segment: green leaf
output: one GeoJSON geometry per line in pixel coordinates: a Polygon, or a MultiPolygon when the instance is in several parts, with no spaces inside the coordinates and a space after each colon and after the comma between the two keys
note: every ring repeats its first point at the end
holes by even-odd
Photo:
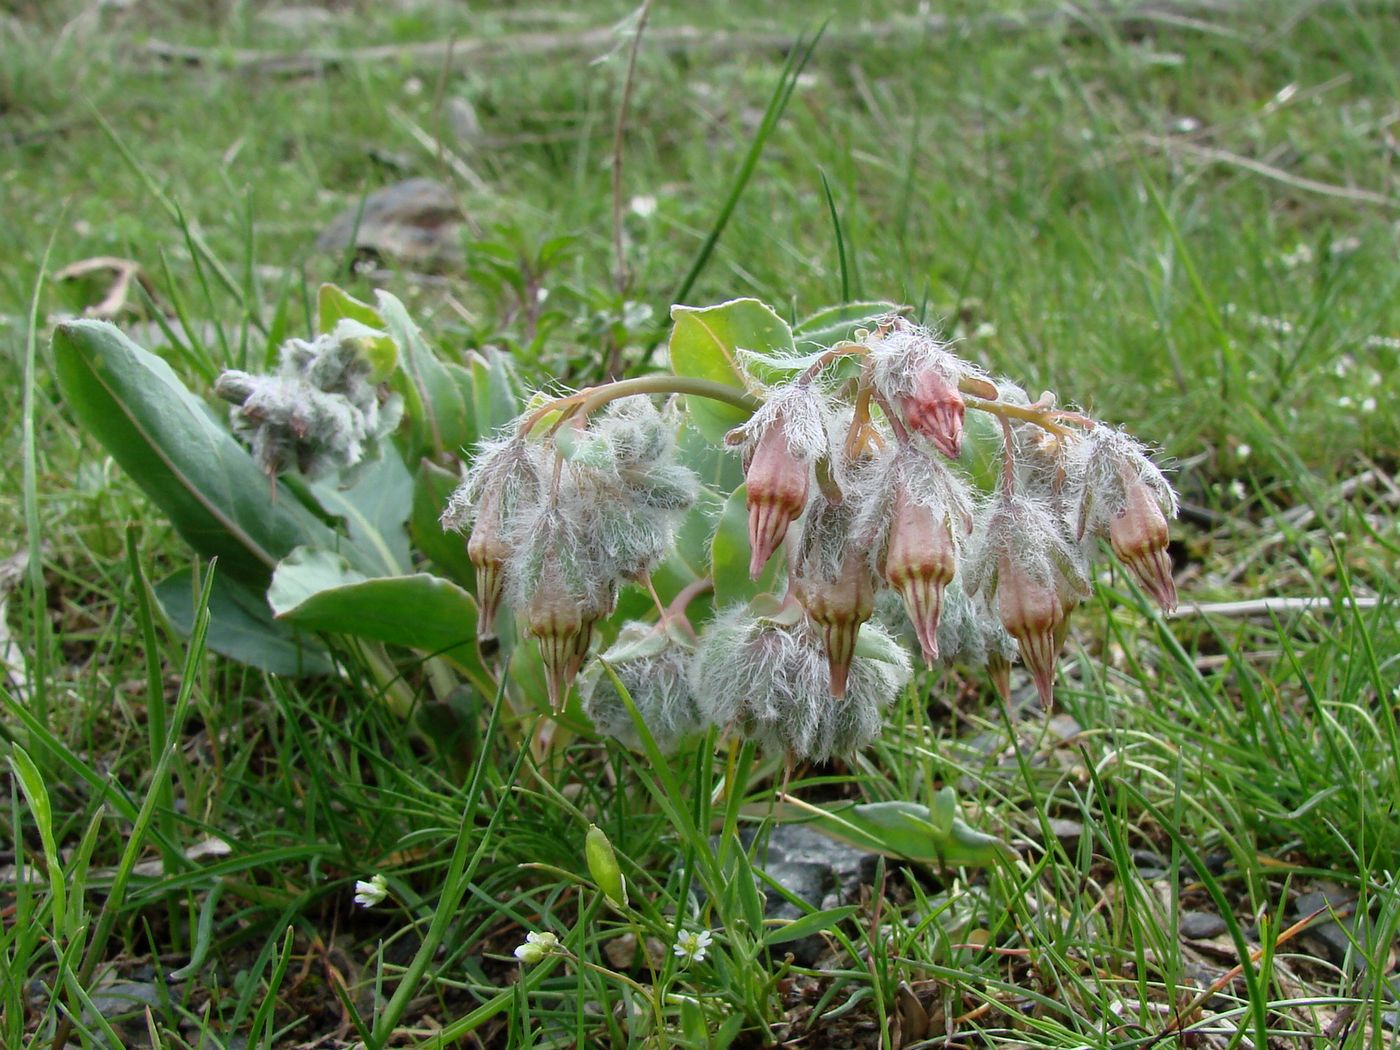
{"type": "MultiPolygon", "coordinates": [[[[751,386],[748,376],[762,370],[751,363],[741,364],[738,352],[743,350],[756,355],[793,354],[793,342],[791,329],[771,308],[756,299],[744,298],[705,308],[672,306],[673,327],[669,346],[671,366],[676,374],[709,380],[747,390],[751,386]]],[[[727,431],[744,422],[749,415],[736,407],[696,397],[688,399],[688,415],[698,430],[712,442],[720,442],[727,431]]]]}
{"type": "MultiPolygon", "coordinates": [[[[209,603],[210,620],[206,642],[209,649],[242,663],[275,674],[292,676],[328,674],[334,668],[329,654],[319,639],[275,620],[266,598],[220,573],[215,577],[209,603]]],[[[191,569],[185,568],[160,581],[154,588],[155,595],[167,620],[180,635],[188,637],[193,629],[199,585],[191,569]]]]}
{"type": "Polygon", "coordinates": [[[765,937],[765,943],[770,947],[802,939],[806,937],[832,928],[854,915],[858,909],[854,906],[844,906],[822,911],[817,911],[786,922],[781,925],[771,928],[765,937]]]}
{"type": "Polygon", "coordinates": [[[959,466],[965,477],[984,493],[993,493],[999,484],[1001,475],[1003,439],[999,422],[986,411],[968,411],[965,416],[963,442],[958,462],[959,466]]]}
{"type": "Polygon", "coordinates": [[[395,447],[385,445],[380,448],[378,458],[357,467],[352,484],[345,489],[334,479],[312,483],[310,487],[318,502],[327,513],[344,521],[350,542],[358,554],[354,563],[370,575],[396,575],[410,570],[412,566],[407,525],[413,501],[413,480],[395,447]]]}
{"type": "Polygon", "coordinates": [[[828,348],[839,342],[852,339],[857,328],[872,329],[877,320],[892,313],[907,313],[909,309],[887,301],[851,302],[826,308],[800,321],[792,330],[793,338],[800,352],[828,348]]]}
{"type": "Polygon", "coordinates": [[[44,779],[37,765],[25,749],[13,743],[8,760],[12,771],[26,799],[37,826],[44,855],[52,901],[51,921],[56,935],[61,939],[66,933],[67,910],[65,896],[66,886],[62,859],[54,832],[52,807],[44,779]]]}
{"type": "Polygon", "coordinates": [[[466,670],[481,693],[495,693],[477,655],[475,636],[478,606],[470,593],[451,581],[425,573],[367,579],[338,554],[324,550],[301,548],[291,553],[278,567],[267,596],[277,619],[311,630],[354,635],[431,654],[441,653],[466,670]]]}
{"type": "MultiPolygon", "coordinates": [[[[910,801],[897,801],[863,804],[843,802],[818,806],[796,800],[779,806],[775,818],[781,821],[812,821],[813,828],[832,838],[888,856],[945,867],[990,866],[1012,855],[1011,850],[996,837],[973,830],[960,817],[952,816],[950,830],[945,834],[941,833],[928,807],[910,801]]],[[[947,817],[946,802],[940,799],[940,820],[947,817]]]]}
{"type": "Polygon", "coordinates": [[[318,291],[318,331],[323,334],[328,333],[343,319],[353,320],[383,334],[366,341],[366,356],[373,368],[371,377],[374,382],[382,382],[392,374],[398,364],[398,348],[394,340],[385,331],[385,320],[370,304],[359,301],[334,284],[327,283],[321,285],[318,291]]]}
{"type": "Polygon", "coordinates": [[[711,567],[714,584],[714,603],[717,609],[739,602],[747,602],[758,594],[776,591],[786,557],[784,544],[776,551],[756,581],[749,578],[751,555],[748,533],[748,513],[746,503],[746,486],[741,486],[730,495],[724,506],[711,545],[711,567]]]}
{"type": "Polygon", "coordinates": [[[680,462],[696,472],[704,483],[711,488],[724,493],[732,492],[744,479],[740,457],[722,444],[709,441],[687,419],[680,429],[677,438],[677,457],[680,462]]]}
{"type": "Polygon", "coordinates": [[[335,535],[294,497],[286,485],[271,482],[232,435],[215,422],[208,405],[190,393],[164,360],[138,347],[112,324],[80,319],[59,324],[52,339],[60,391],[80,424],[94,436],[168,517],[182,537],[201,555],[220,558],[220,571],[259,588],[265,587],[277,562],[298,545],[333,546],[335,535]]]}
{"type": "Polygon", "coordinates": [[[414,483],[412,512],[408,524],[414,547],[429,559],[438,570],[464,587],[474,588],[475,568],[467,554],[465,537],[459,533],[445,531],[438,520],[459,479],[456,474],[424,459],[420,463],[414,483]]]}
{"type": "Polygon", "coordinates": [[[418,326],[412,321],[402,303],[388,292],[381,290],[376,293],[384,326],[399,348],[400,367],[390,379],[391,385],[403,395],[409,423],[409,445],[405,458],[412,463],[425,455],[447,452],[458,455],[476,439],[477,430],[468,393],[472,388],[471,376],[461,366],[443,363],[427,344],[418,326]]]}
{"type": "Polygon", "coordinates": [[[474,438],[478,440],[489,436],[504,427],[519,415],[527,395],[509,355],[492,348],[488,348],[473,356],[469,364],[476,431],[474,438]]]}

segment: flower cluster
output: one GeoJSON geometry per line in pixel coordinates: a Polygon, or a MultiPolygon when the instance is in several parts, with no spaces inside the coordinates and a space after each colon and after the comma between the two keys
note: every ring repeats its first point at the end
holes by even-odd
{"type": "Polygon", "coordinates": [[[506,436],[481,443],[473,466],[441,515],[444,527],[468,532],[467,550],[477,571],[481,637],[490,637],[502,597],[524,613],[526,631],[539,642],[552,704],[560,708],[588,653],[595,624],[613,613],[621,584],[643,580],[671,549],[676,524],[697,498],[699,479],[675,458],[676,421],[640,395],[610,402],[595,421],[563,415],[556,421],[550,441],[535,440],[525,425],[506,436]]]}
{"type": "Polygon", "coordinates": [[[355,466],[364,459],[367,447],[395,430],[402,415],[402,398],[388,393],[373,381],[373,368],[366,353],[368,344],[382,335],[357,321],[342,319],[332,331],[309,342],[292,338],[282,348],[278,373],[269,376],[232,370],[224,372],[215,383],[215,394],[234,405],[229,412],[234,431],[249,443],[255,462],[271,477],[294,469],[312,478],[355,466]]]}
{"type": "MultiPolygon", "coordinates": [[[[783,498],[781,515],[805,514],[806,530],[793,563],[794,594],[824,638],[833,696],[843,695],[854,630],[873,614],[875,593],[886,587],[900,594],[926,660],[962,658],[984,661],[1020,655],[1046,703],[1051,699],[1055,663],[1073,610],[1088,594],[1094,541],[1102,537],[1150,595],[1168,609],[1177,601],[1167,551],[1167,518],[1177,511],[1174,493],[1144,447],[1124,433],[1072,412],[1057,412],[1049,395],[1033,405],[1015,383],[996,381],[955,355],[928,330],[893,316],[849,350],[866,359],[853,413],[838,401],[812,410],[824,412],[835,462],[827,469],[828,482],[799,509],[783,498]],[[977,499],[954,468],[962,452],[964,419],[969,404],[996,414],[1002,423],[1003,476],[993,492],[977,499]],[[880,407],[883,418],[873,418],[866,399],[880,407]],[[949,630],[942,629],[945,604],[951,612],[949,630]]],[[[748,495],[751,524],[771,520],[776,493],[807,490],[813,473],[809,439],[796,446],[783,433],[767,460],[750,464],[748,495]]],[[[819,388],[809,370],[773,396],[779,401],[800,395],[808,405],[819,388]]],[[[757,447],[771,444],[778,423],[762,424],[756,414],[741,438],[757,447]]]]}
{"type": "MultiPolygon", "coordinates": [[[[762,403],[725,440],[740,456],[745,478],[751,578],[759,580],[782,549],[776,592],[721,609],[697,633],[680,609],[664,609],[657,624],[630,623],[579,683],[584,709],[602,732],[638,744],[624,689],[658,745],[669,751],[706,725],[731,730],[792,757],[815,760],[850,754],[876,737],[887,709],[912,676],[909,659],[897,636],[907,626],[927,663],[958,660],[986,666],[1000,681],[1019,658],[1047,704],[1072,611],[1089,595],[1093,559],[1103,539],[1148,594],[1167,609],[1177,602],[1166,545],[1176,497],[1146,448],[1129,435],[981,371],[920,325],[891,314],[857,336],[806,359],[765,359],[765,374],[791,377],[763,391],[762,403]],[[997,424],[977,431],[981,451],[1001,460],[1000,477],[971,484],[968,412],[983,412],[997,424]]],[[[680,517],[697,497],[699,479],[676,460],[675,422],[642,395],[612,400],[605,386],[544,403],[505,436],[484,444],[442,521],[466,532],[487,631],[504,594],[540,644],[556,707],[586,660],[595,624],[612,613],[621,584],[642,579],[667,554],[680,517]]]]}

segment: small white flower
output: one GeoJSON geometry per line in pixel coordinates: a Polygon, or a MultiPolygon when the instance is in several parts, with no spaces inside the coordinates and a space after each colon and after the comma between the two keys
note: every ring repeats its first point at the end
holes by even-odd
{"type": "Polygon", "coordinates": [[[692,931],[682,929],[679,934],[673,948],[675,955],[686,963],[698,963],[703,961],[713,938],[709,930],[692,931]]]}
{"type": "Polygon", "coordinates": [[[1237,457],[1241,460],[1245,460],[1249,458],[1252,452],[1252,447],[1247,443],[1240,443],[1236,449],[1237,457]]]}
{"type": "Polygon", "coordinates": [[[1377,407],[1377,400],[1373,397],[1367,397],[1361,401],[1360,408],[1363,413],[1372,413],[1376,411],[1377,407]]]}
{"type": "Polygon", "coordinates": [[[388,889],[385,877],[381,874],[375,874],[369,881],[357,880],[355,884],[355,892],[354,900],[357,905],[368,908],[380,903],[388,896],[388,889]]]}
{"type": "Polygon", "coordinates": [[[656,213],[658,206],[657,198],[653,195],[647,194],[633,196],[629,203],[629,210],[635,215],[644,219],[649,218],[656,213]]]}
{"type": "Polygon", "coordinates": [[[558,950],[559,944],[557,936],[550,931],[527,933],[526,942],[514,948],[514,954],[518,960],[528,965],[537,963],[546,955],[558,950]]]}

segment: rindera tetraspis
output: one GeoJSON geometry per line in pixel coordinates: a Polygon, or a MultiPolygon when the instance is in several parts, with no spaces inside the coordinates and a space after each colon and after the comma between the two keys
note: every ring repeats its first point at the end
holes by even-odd
{"type": "Polygon", "coordinates": [[[724,442],[740,457],[746,479],[750,575],[756,579],[786,549],[774,591],[716,611],[711,622],[691,624],[686,606],[710,581],[689,588],[652,623],[631,622],[581,681],[584,709],[604,731],[635,742],[619,683],[665,749],[710,723],[735,730],[794,757],[814,759],[850,753],[873,740],[886,708],[910,677],[909,657],[895,636],[907,628],[926,662],[958,660],[1000,670],[1019,658],[1047,704],[1071,612],[1089,594],[1092,562],[1102,538],[1150,596],[1167,609],[1177,601],[1165,545],[1176,496],[1146,447],[1125,433],[991,375],[957,355],[931,331],[893,312],[807,357],[737,354],[758,363],[742,389],[679,376],[645,376],[546,399],[477,449],[441,520],[463,533],[478,573],[482,636],[490,636],[503,599],[539,644],[553,704],[559,709],[590,654],[595,626],[613,613],[622,587],[650,585],[649,573],[667,556],[680,521],[703,486],[677,455],[676,435],[687,403],[702,397],[728,402],[749,414],[724,442]],[[963,444],[968,411],[987,413],[1000,475],[980,489],[969,480],[963,444]],[[874,620],[886,594],[899,598],[907,624],[874,620]]]}

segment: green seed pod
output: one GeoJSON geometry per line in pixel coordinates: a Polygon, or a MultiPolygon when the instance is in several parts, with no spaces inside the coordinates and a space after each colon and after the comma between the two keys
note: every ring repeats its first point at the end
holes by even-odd
{"type": "Polygon", "coordinates": [[[590,825],[585,840],[585,859],[592,878],[607,899],[618,908],[625,908],[628,904],[625,880],[612,845],[606,834],[595,825],[590,825]]]}

